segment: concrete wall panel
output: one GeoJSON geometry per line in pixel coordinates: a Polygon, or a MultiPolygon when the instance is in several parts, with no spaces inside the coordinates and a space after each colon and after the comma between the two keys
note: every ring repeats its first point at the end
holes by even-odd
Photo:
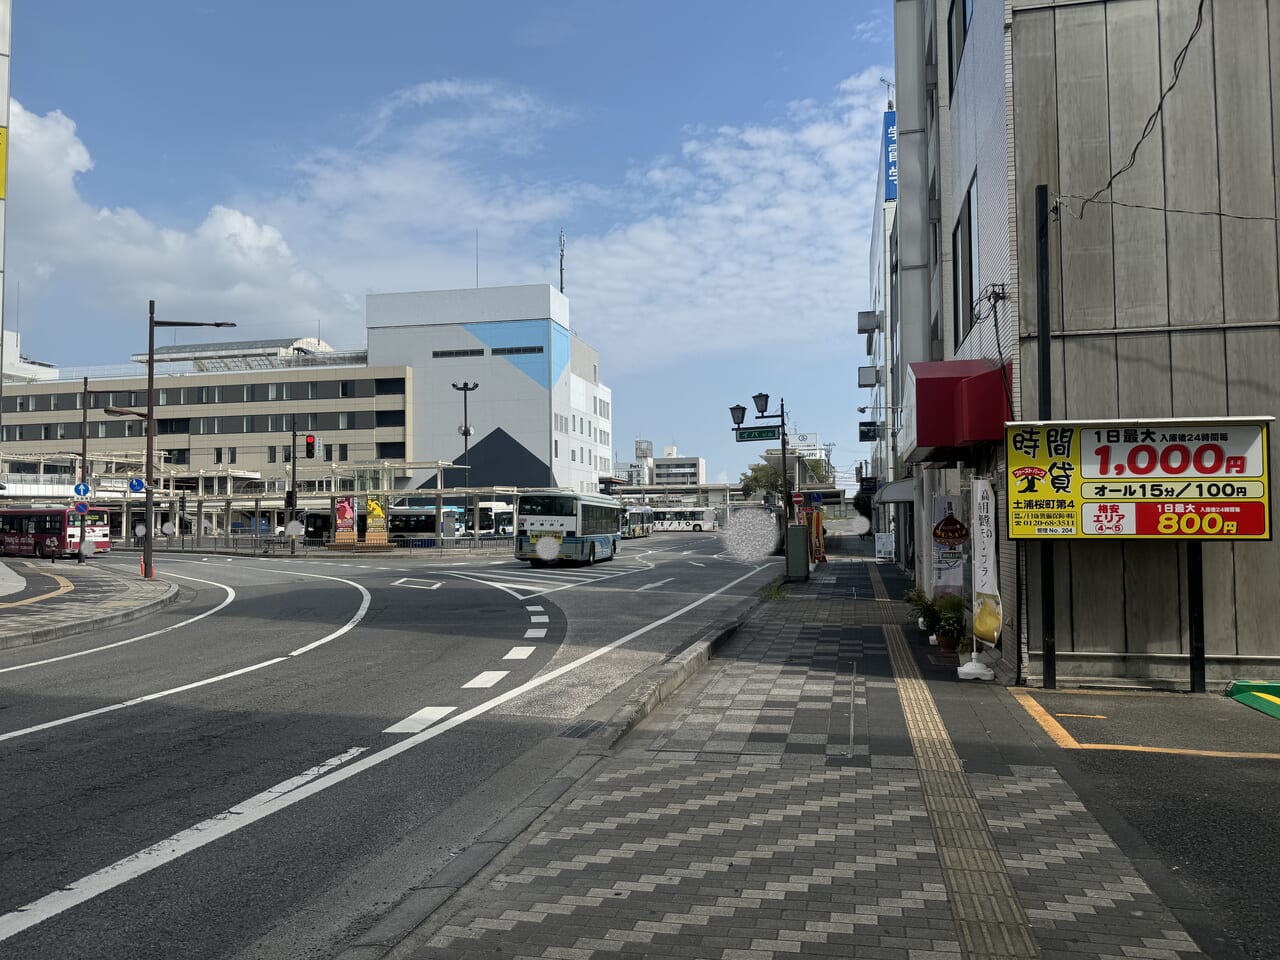
{"type": "MultiPolygon", "coordinates": [[[[1107,78],[1107,36],[1104,4],[1064,7],[1056,12],[1056,36],[1059,169],[1059,191],[1066,196],[1090,196],[1108,181],[1111,167],[1107,78]]],[[[1112,207],[1096,203],[1080,213],[1080,201],[1073,201],[1071,207],[1078,215],[1068,214],[1060,218],[1063,325],[1068,330],[1110,329],[1115,325],[1112,243],[1112,207]]]]}
{"type": "Polygon", "coordinates": [[[1225,348],[1222,334],[1216,331],[1197,331],[1176,334],[1171,337],[1171,375],[1172,415],[1180,417],[1191,416],[1221,416],[1227,408],[1227,394],[1225,348]]]}
{"type": "Polygon", "coordinates": [[[1115,337],[1070,337],[1064,339],[1063,350],[1065,368],[1063,376],[1066,390],[1066,404],[1063,417],[1067,419],[1105,419],[1119,417],[1117,371],[1117,350],[1115,337]]]}
{"type": "MultiPolygon", "coordinates": [[[[1207,6],[1204,25],[1188,51],[1178,83],[1183,89],[1201,91],[1200,95],[1167,97],[1161,117],[1163,139],[1167,206],[1187,211],[1216,211],[1218,207],[1218,158],[1213,133],[1217,128],[1216,105],[1211,92],[1213,85],[1213,6],[1207,6]]],[[[1169,323],[1174,324],[1203,324],[1223,320],[1223,293],[1220,280],[1221,260],[1221,227],[1217,217],[1171,212],[1167,214],[1169,323]]],[[[1173,61],[1192,31],[1199,0],[1159,0],[1159,22],[1162,89],[1172,81],[1173,61]]]]}
{"type": "Polygon", "coordinates": [[[1169,336],[1162,333],[1117,337],[1118,393],[1118,412],[1121,417],[1168,417],[1172,415],[1173,403],[1171,392],[1171,362],[1169,336]]]}
{"type": "MultiPolygon", "coordinates": [[[[1275,597],[1280,578],[1280,552],[1274,540],[1269,543],[1238,543],[1235,547],[1237,645],[1241,654],[1280,656],[1280,644],[1276,639],[1275,597]]],[[[1276,412],[1276,384],[1280,369],[1280,327],[1230,331],[1227,335],[1226,351],[1230,414],[1240,416],[1252,416],[1276,412]]],[[[1280,467],[1280,453],[1273,423],[1269,464],[1274,500],[1277,471],[1280,467]]]]}
{"type": "MultiPolygon", "coordinates": [[[[1163,153],[1163,133],[1157,125],[1138,153],[1133,167],[1115,182],[1109,198],[1126,203],[1142,204],[1156,209],[1113,206],[1112,211],[1115,263],[1115,310],[1117,327],[1161,325],[1167,323],[1167,273],[1164,222],[1163,153]]],[[[1106,6],[1111,169],[1124,165],[1153,105],[1159,98],[1159,47],[1156,0],[1134,0],[1106,6]]]]}
{"type": "MultiPolygon", "coordinates": [[[[1053,11],[1039,11],[1016,16],[1013,27],[1013,104],[1016,178],[1017,256],[1020,266],[1018,311],[1020,336],[1034,336],[1036,331],[1036,246],[1034,192],[1036,184],[1050,184],[1051,199],[1058,182],[1057,104],[1053,11]]],[[[1056,271],[1051,269],[1051,323],[1054,329],[1062,329],[1056,271]]],[[[1057,231],[1050,226],[1050,261],[1053,262],[1057,231]]],[[[1024,402],[1035,408],[1034,394],[1024,392],[1024,402]]],[[[1034,353],[1030,365],[1034,368],[1034,353]]]]}
{"type": "MultiPolygon", "coordinates": [[[[1214,35],[1217,102],[1231,105],[1219,113],[1217,138],[1222,213],[1238,216],[1274,215],[1276,206],[1274,139],[1267,120],[1272,112],[1267,12],[1261,2],[1214,4],[1214,35]],[[1254,118],[1255,122],[1241,122],[1243,118],[1254,118]]],[[[1222,224],[1225,306],[1226,322],[1248,322],[1280,319],[1280,292],[1277,288],[1277,257],[1274,223],[1223,219],[1222,224]]]]}
{"type": "Polygon", "coordinates": [[[1136,541],[1123,544],[1125,650],[1134,653],[1176,653],[1185,650],[1181,620],[1183,575],[1178,544],[1169,542],[1151,541],[1136,541]]]}
{"type": "MultiPolygon", "coordinates": [[[[1122,651],[1126,649],[1125,629],[1127,617],[1125,599],[1124,554],[1119,545],[1072,542],[1065,548],[1069,554],[1073,636],[1069,644],[1070,649],[1077,652],[1122,651]]],[[[1065,637],[1060,635],[1059,644],[1066,648],[1065,637]]]]}

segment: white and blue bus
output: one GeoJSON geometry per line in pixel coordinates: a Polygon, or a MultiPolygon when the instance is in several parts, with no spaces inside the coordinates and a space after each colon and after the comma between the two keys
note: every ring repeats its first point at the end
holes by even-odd
{"type": "Polygon", "coordinates": [[[654,521],[654,511],[652,507],[641,505],[632,504],[626,506],[623,518],[622,533],[623,538],[630,538],[648,537],[653,533],[654,521]]]}
{"type": "Polygon", "coordinates": [[[659,532],[668,531],[680,531],[701,532],[714,530],[716,526],[716,512],[714,507],[702,506],[677,505],[654,507],[654,530],[659,532]]]}
{"type": "Polygon", "coordinates": [[[621,535],[623,508],[617,499],[599,494],[549,489],[527,491],[518,497],[515,509],[516,518],[515,557],[539,567],[554,560],[570,560],[588,564],[615,557],[621,535]]]}

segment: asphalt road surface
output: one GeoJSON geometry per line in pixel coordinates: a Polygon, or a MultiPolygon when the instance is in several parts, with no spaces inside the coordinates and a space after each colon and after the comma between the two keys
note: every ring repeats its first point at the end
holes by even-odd
{"type": "Polygon", "coordinates": [[[167,958],[328,957],[525,799],[583,749],[572,730],[612,715],[636,676],[737,612],[781,570],[777,559],[734,559],[715,534],[670,534],[627,543],[617,560],[592,566],[538,569],[502,556],[458,562],[390,556],[357,561],[205,557],[167,558],[160,573],[181,585],[181,601],[147,620],[0,654],[0,955],[53,960],[96,957],[167,958]]]}

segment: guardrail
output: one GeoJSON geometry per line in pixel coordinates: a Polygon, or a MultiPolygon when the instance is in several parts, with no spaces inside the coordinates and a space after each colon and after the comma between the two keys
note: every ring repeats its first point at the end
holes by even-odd
{"type": "MultiPolygon", "coordinates": [[[[292,550],[289,538],[281,535],[241,534],[190,534],[182,536],[156,537],[154,551],[160,553],[208,553],[253,556],[281,556],[285,555],[314,556],[365,552],[384,545],[359,542],[350,544],[336,543],[328,539],[299,537],[292,550]]],[[[512,554],[514,550],[514,537],[456,537],[452,538],[422,537],[389,541],[383,549],[388,553],[415,555],[433,554],[444,555],[457,555],[465,553],[512,554]]],[[[112,550],[141,550],[141,538],[131,537],[126,541],[113,541],[112,550]]]]}

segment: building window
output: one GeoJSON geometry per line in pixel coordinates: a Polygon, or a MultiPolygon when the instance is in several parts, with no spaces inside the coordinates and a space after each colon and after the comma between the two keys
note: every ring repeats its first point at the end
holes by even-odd
{"type": "Polygon", "coordinates": [[[281,446],[282,462],[287,463],[291,462],[292,458],[292,449],[288,446],[281,446]]]}
{"type": "Polygon", "coordinates": [[[234,447],[228,447],[228,464],[234,464],[237,462],[237,449],[234,447]]]}
{"type": "Polygon", "coordinates": [[[558,439],[553,439],[553,459],[558,458],[558,439]]]}
{"type": "Polygon", "coordinates": [[[376,455],[378,459],[403,459],[405,455],[405,444],[402,442],[386,442],[376,444],[376,455]]]}
{"type": "Polygon", "coordinates": [[[482,347],[475,349],[432,350],[432,357],[435,359],[454,358],[469,357],[480,357],[484,356],[484,351],[482,347]]]}
{"type": "Polygon", "coordinates": [[[338,445],[338,461],[348,461],[348,444],[342,443],[338,445]]]}
{"type": "Polygon", "coordinates": [[[275,445],[269,445],[267,448],[267,463],[277,463],[277,451],[275,445]]]}
{"type": "Polygon", "coordinates": [[[964,47],[973,13],[974,0],[951,0],[948,19],[949,62],[951,90],[954,88],[964,47]]]}
{"type": "Polygon", "coordinates": [[[975,292],[978,286],[976,231],[973,219],[976,201],[976,178],[966,192],[953,233],[952,265],[953,269],[953,318],[954,348],[958,348],[973,327],[975,292]]]}
{"type": "Polygon", "coordinates": [[[577,452],[575,448],[571,448],[571,461],[576,463],[577,459],[577,452]]]}
{"type": "Polygon", "coordinates": [[[337,429],[350,429],[350,414],[345,412],[338,412],[338,418],[337,429]]]}
{"type": "Polygon", "coordinates": [[[323,448],[323,459],[326,461],[332,461],[334,458],[334,448],[332,444],[325,444],[323,448]]]}
{"type": "Polygon", "coordinates": [[[504,356],[534,354],[542,354],[545,349],[541,346],[522,346],[518,347],[504,347],[494,348],[490,351],[492,356],[504,356]]]}
{"type": "Polygon", "coordinates": [[[215,447],[213,450],[213,464],[223,464],[223,451],[221,447],[215,447]]]}

